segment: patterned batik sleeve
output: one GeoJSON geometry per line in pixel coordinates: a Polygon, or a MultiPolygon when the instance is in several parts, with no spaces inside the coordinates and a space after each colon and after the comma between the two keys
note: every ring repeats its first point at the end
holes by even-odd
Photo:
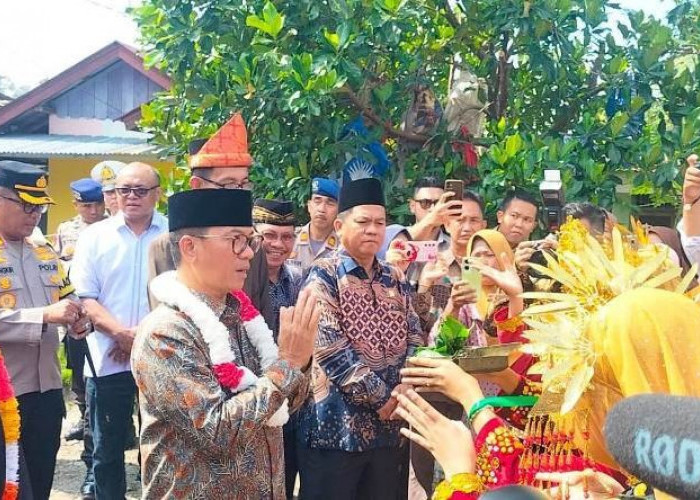
{"type": "Polygon", "coordinates": [[[233,395],[227,394],[218,383],[206,352],[192,341],[198,333],[184,323],[180,324],[157,325],[150,329],[147,321],[139,331],[138,336],[145,335],[144,344],[133,353],[132,362],[134,377],[150,414],[166,422],[178,432],[186,434],[203,446],[218,449],[217,454],[225,455],[235,444],[238,439],[250,439],[281,406],[286,395],[298,383],[299,373],[284,362],[274,364],[266,376],[260,377],[253,387],[233,395]]]}
{"type": "Polygon", "coordinates": [[[328,378],[352,403],[378,410],[390,399],[392,389],[362,361],[340,326],[339,294],[337,280],[332,267],[317,265],[311,268],[305,286],[310,287],[319,301],[321,312],[314,355],[315,360],[328,378]]]}

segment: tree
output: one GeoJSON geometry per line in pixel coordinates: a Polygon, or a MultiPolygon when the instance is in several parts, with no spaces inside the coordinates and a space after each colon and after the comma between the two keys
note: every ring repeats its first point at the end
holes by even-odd
{"type": "Polygon", "coordinates": [[[669,14],[668,25],[637,12],[630,12],[630,26],[620,25],[626,44],[618,45],[605,23],[614,4],[603,0],[485,0],[465,2],[446,0],[249,0],[148,0],[134,12],[147,48],[146,62],[172,75],[174,86],[143,109],[143,125],[155,134],[155,141],[181,157],[190,139],[208,135],[235,110],[241,110],[248,121],[252,152],[258,163],[253,172],[261,196],[286,195],[302,206],[314,175],[339,175],[349,155],[375,161],[370,144],[381,144],[392,163],[385,176],[393,216],[405,217],[407,189],[415,178],[434,173],[466,179],[489,200],[491,210],[511,185],[535,190],[546,168],[562,168],[569,200],[587,199],[609,208],[616,198],[616,187],[627,180],[642,194],[653,188],[654,202],[663,203],[678,189],[680,158],[698,144],[700,108],[698,48],[700,6],[683,1],[669,14]],[[452,127],[441,117],[453,74],[458,67],[477,77],[485,121],[483,134],[473,138],[472,131],[452,127]],[[348,134],[348,125],[362,115],[369,134],[348,134]],[[469,167],[465,145],[482,148],[477,167],[469,167]],[[421,123],[415,120],[416,99],[430,103],[421,123]],[[432,108],[432,95],[443,105],[432,108]]]}

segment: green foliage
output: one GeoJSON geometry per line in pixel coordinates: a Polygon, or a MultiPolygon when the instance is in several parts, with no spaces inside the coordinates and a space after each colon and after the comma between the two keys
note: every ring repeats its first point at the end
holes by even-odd
{"type": "MultiPolygon", "coordinates": [[[[462,0],[453,11],[447,2],[432,0],[248,0],[147,0],[133,11],[147,48],[146,61],[171,75],[173,87],[143,108],[143,125],[168,152],[183,160],[188,140],[209,135],[236,110],[241,110],[248,124],[252,152],[257,162],[252,174],[259,196],[286,196],[303,208],[313,175],[338,175],[348,156],[362,150],[358,142],[340,138],[344,125],[363,112],[374,137],[383,143],[393,163],[386,181],[391,216],[403,222],[409,216],[405,202],[414,179],[435,173],[468,180],[489,202],[491,212],[509,187],[518,186],[535,192],[545,168],[562,168],[569,200],[589,200],[609,208],[616,200],[616,188],[624,183],[631,184],[634,194],[651,194],[654,204],[673,200],[679,188],[682,158],[700,145],[700,63],[697,51],[700,41],[700,6],[695,2],[680,2],[664,22],[631,11],[629,25],[619,25],[626,43],[618,44],[605,24],[615,5],[607,0],[462,0]],[[417,84],[429,86],[445,107],[450,74],[456,56],[485,84],[486,122],[478,168],[466,168],[444,121],[417,140],[402,134],[401,125],[417,84]],[[608,97],[617,90],[622,102],[607,116],[608,97]]],[[[183,184],[172,183],[171,191],[179,190],[183,184]]]]}
{"type": "Polygon", "coordinates": [[[426,351],[431,351],[440,355],[452,357],[462,350],[471,333],[469,328],[468,328],[456,319],[448,315],[441,323],[434,347],[419,348],[419,352],[426,351]]]}

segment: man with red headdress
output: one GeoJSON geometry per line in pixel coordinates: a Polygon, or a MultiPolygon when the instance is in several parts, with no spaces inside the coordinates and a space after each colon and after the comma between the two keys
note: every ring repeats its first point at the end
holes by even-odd
{"type": "MultiPolygon", "coordinates": [[[[238,112],[208,140],[196,140],[191,142],[189,146],[190,157],[189,162],[192,172],[189,184],[192,189],[240,189],[251,190],[253,186],[248,176],[253,160],[248,151],[247,133],[242,116],[238,112]]],[[[264,251],[257,251],[250,262],[250,267],[244,286],[244,290],[267,323],[271,324],[274,315],[269,303],[268,274],[264,251]]],[[[175,269],[179,255],[177,248],[170,244],[166,234],[152,242],[149,251],[149,284],[156,276],[175,269]]],[[[149,299],[152,310],[158,304],[150,292],[149,299]]]]}

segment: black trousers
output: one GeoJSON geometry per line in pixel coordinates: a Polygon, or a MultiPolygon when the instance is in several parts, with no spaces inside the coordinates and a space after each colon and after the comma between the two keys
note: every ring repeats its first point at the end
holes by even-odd
{"type": "Polygon", "coordinates": [[[52,486],[57,455],[60,445],[60,440],[62,420],[65,414],[65,409],[62,392],[59,388],[42,393],[36,392],[28,393],[17,397],[21,421],[20,434],[20,444],[27,467],[28,478],[19,477],[21,482],[29,480],[35,500],[43,500],[49,498],[52,486]]]}
{"type": "Polygon", "coordinates": [[[382,448],[361,452],[315,449],[306,447],[298,454],[301,485],[300,500],[326,500],[330,498],[337,500],[389,500],[397,498],[400,485],[400,465],[402,452],[400,448],[382,448]]]}

